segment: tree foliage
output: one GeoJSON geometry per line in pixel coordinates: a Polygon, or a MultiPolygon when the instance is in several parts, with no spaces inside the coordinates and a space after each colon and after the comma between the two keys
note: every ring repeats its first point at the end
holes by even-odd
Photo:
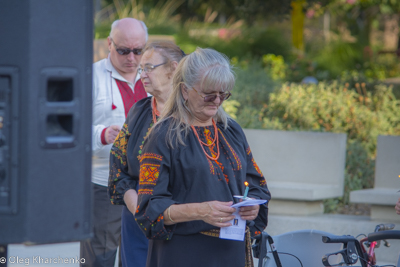
{"type": "Polygon", "coordinates": [[[326,10],[335,15],[341,22],[346,23],[347,28],[351,31],[352,35],[356,37],[361,44],[368,45],[370,38],[369,34],[370,34],[373,22],[381,15],[386,15],[388,16],[400,13],[400,1],[396,0],[335,0],[330,2],[330,4],[326,6],[326,10]]]}
{"type": "MultiPolygon", "coordinates": [[[[223,22],[226,18],[233,17],[244,20],[250,25],[254,24],[255,22],[270,16],[281,16],[290,14],[292,0],[221,0],[217,1],[213,0],[187,0],[176,10],[176,13],[181,15],[182,21],[195,18],[201,21],[203,20],[207,10],[210,8],[218,13],[219,20],[223,22]]],[[[140,2],[148,9],[150,9],[158,4],[161,0],[137,0],[140,2]]],[[[330,0],[308,0],[305,9],[308,5],[319,2],[323,6],[331,2],[330,0]]],[[[103,5],[108,5],[113,4],[116,0],[103,0],[103,5]]],[[[131,2],[131,0],[119,0],[125,3],[131,2]]]]}

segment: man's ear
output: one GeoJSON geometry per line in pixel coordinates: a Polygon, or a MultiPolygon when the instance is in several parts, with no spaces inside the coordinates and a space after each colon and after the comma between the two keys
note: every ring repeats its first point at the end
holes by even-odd
{"type": "Polygon", "coordinates": [[[107,38],[108,44],[108,48],[110,52],[112,48],[112,46],[111,48],[112,44],[111,38],[109,35],[107,38]]]}

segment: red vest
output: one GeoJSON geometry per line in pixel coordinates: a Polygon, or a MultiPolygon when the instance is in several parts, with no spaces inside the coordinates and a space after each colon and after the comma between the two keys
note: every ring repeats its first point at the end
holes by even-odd
{"type": "MultiPolygon", "coordinates": [[[[134,91],[132,91],[132,90],[126,82],[115,79],[116,82],[118,87],[121,94],[124,105],[125,113],[125,117],[126,117],[130,109],[133,105],[133,104],[142,99],[148,96],[144,88],[143,84],[140,79],[137,81],[134,87],[134,91]]],[[[117,108],[115,107],[117,106],[113,105],[113,109],[117,108]]]]}

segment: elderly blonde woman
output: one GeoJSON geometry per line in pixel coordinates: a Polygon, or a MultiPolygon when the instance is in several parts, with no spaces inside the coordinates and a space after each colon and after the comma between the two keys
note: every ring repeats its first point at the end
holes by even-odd
{"type": "MultiPolygon", "coordinates": [[[[248,197],[259,199],[271,199],[265,180],[254,159],[241,127],[225,113],[221,105],[223,101],[229,98],[235,81],[234,74],[227,58],[215,50],[199,48],[181,60],[174,75],[172,93],[165,106],[159,122],[154,126],[145,142],[140,160],[139,195],[136,221],[150,240],[147,262],[148,267],[172,266],[176,267],[185,266],[219,266],[248,266],[252,265],[250,250],[244,241],[238,241],[219,238],[219,228],[231,226],[230,222],[234,217],[235,208],[231,207],[235,200],[234,195],[243,195],[245,190],[244,181],[249,183],[248,197]]],[[[249,223],[247,241],[251,234],[262,232],[267,224],[268,204],[240,207],[239,215],[249,223]]]]}
{"type": "Polygon", "coordinates": [[[134,219],[134,214],[136,209],[137,197],[137,188],[139,177],[139,160],[142,153],[142,148],[144,140],[149,130],[156,121],[166,102],[172,90],[172,78],[179,62],[185,55],[181,49],[174,43],[166,41],[161,41],[147,44],[143,51],[143,55],[140,62],[138,71],[146,91],[152,95],[135,103],[129,112],[125,124],[116,139],[112,147],[110,157],[110,172],[108,188],[108,193],[112,204],[119,205],[124,205],[122,212],[121,229],[121,260],[123,266],[127,266],[144,267],[146,263],[148,242],[136,223],[134,219]]]}

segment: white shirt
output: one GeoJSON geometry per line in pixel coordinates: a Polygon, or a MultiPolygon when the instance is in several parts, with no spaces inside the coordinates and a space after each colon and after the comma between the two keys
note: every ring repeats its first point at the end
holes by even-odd
{"type": "MultiPolygon", "coordinates": [[[[133,91],[134,89],[134,84],[121,76],[111,63],[109,55],[108,58],[99,61],[93,64],[93,88],[92,97],[93,113],[92,122],[93,120],[92,131],[92,182],[102,186],[108,186],[109,168],[109,158],[112,145],[113,144],[103,145],[101,141],[101,134],[104,129],[111,125],[118,125],[122,127],[125,121],[125,111],[123,101],[118,87],[115,80],[116,79],[126,82],[133,91]],[[112,110],[112,104],[116,105],[116,109],[112,110]]],[[[136,76],[135,82],[140,78],[140,74],[136,76]]]]}

